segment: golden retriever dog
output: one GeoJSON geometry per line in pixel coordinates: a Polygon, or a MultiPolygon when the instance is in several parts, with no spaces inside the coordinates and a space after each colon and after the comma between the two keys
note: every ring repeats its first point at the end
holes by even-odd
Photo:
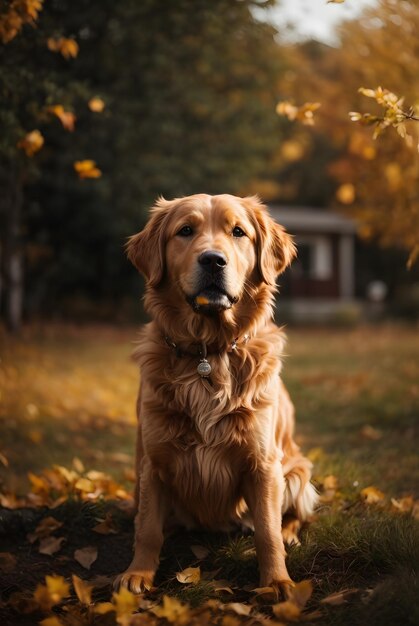
{"type": "Polygon", "coordinates": [[[292,238],[270,218],[264,206],[255,198],[200,194],[169,201],[159,199],[144,230],[129,239],[128,257],[146,278],[145,308],[153,320],[142,329],[135,355],[141,371],[141,385],[138,401],[137,484],[135,535],[135,553],[130,567],[114,583],[139,593],[152,587],[165,531],[175,523],[186,527],[225,530],[239,523],[253,527],[262,586],[272,586],[286,595],[291,582],[285,562],[284,540],[281,533],[282,517],[287,513],[302,522],[312,514],[317,494],[311,482],[311,462],[303,456],[293,438],[294,424],[293,406],[280,378],[285,333],[272,322],[276,278],[291,262],[296,253],[292,238]]]}

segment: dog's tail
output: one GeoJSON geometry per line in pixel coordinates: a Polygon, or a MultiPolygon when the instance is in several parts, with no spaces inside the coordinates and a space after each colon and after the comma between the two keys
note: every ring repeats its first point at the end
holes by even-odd
{"type": "Polygon", "coordinates": [[[294,512],[300,521],[305,521],[312,515],[318,501],[318,495],[314,485],[310,482],[311,474],[312,464],[307,458],[300,454],[287,458],[283,465],[285,481],[285,490],[282,509],[283,514],[290,512],[294,512]]]}

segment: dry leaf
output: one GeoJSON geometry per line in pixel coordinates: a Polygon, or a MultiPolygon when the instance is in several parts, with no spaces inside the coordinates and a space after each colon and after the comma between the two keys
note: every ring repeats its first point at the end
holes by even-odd
{"type": "Polygon", "coordinates": [[[72,575],[73,586],[77,596],[81,604],[87,605],[91,604],[92,600],[91,595],[92,595],[93,585],[90,585],[85,581],[75,575],[72,575]]]}
{"type": "Polygon", "coordinates": [[[83,462],[77,457],[74,457],[72,461],[72,463],[74,470],[80,474],[84,473],[85,469],[83,462]]]}
{"type": "Polygon", "coordinates": [[[115,605],[110,602],[102,602],[94,605],[94,612],[100,614],[105,614],[112,611],[115,611],[115,605]]]}
{"type": "Polygon", "coordinates": [[[75,114],[69,111],[66,111],[62,105],[58,104],[58,105],[49,106],[47,109],[48,112],[56,116],[60,121],[63,127],[70,132],[74,132],[76,118],[75,114]]]}
{"type": "Polygon", "coordinates": [[[71,57],[76,57],[78,53],[79,49],[77,42],[73,39],[72,39],[62,37],[57,39],[51,38],[50,37],[47,41],[48,50],[61,53],[64,58],[68,59],[71,57]]]}
{"type": "Polygon", "coordinates": [[[285,621],[299,621],[301,618],[301,611],[300,607],[293,602],[289,600],[284,602],[279,603],[272,606],[272,609],[275,616],[285,621]]]}
{"type": "Polygon", "coordinates": [[[70,595],[70,587],[63,577],[54,575],[50,576],[47,575],[45,579],[46,581],[46,585],[38,585],[34,593],[34,599],[42,610],[47,611],[51,609],[51,607],[57,604],[70,595]]]}
{"type": "Polygon", "coordinates": [[[252,609],[253,608],[249,605],[244,604],[242,603],[235,602],[231,603],[228,603],[224,605],[225,610],[230,610],[241,616],[249,616],[252,609]]]}
{"type": "Polygon", "coordinates": [[[33,532],[28,534],[27,538],[30,543],[33,543],[39,539],[42,539],[51,535],[54,531],[63,526],[63,522],[58,521],[57,519],[51,516],[43,518],[33,532]]]}
{"type": "Polygon", "coordinates": [[[196,558],[201,560],[206,558],[209,554],[209,549],[203,546],[199,545],[191,545],[190,548],[193,553],[196,557],[196,558]]]}
{"type": "Polygon", "coordinates": [[[410,512],[413,508],[414,504],[414,500],[412,496],[407,496],[400,499],[397,499],[391,498],[391,503],[394,508],[395,509],[401,512],[410,512]]]}
{"type": "Polygon", "coordinates": [[[0,452],[0,463],[1,463],[5,466],[3,467],[7,467],[9,466],[9,462],[7,458],[4,454],[0,452]]]}
{"type": "Polygon", "coordinates": [[[190,624],[190,611],[188,606],[183,604],[176,599],[168,596],[163,596],[163,605],[149,610],[158,617],[166,619],[170,624],[171,622],[180,626],[190,624]]]}
{"type": "Polygon", "coordinates": [[[81,565],[85,568],[89,570],[92,564],[96,561],[98,553],[98,549],[94,546],[87,546],[87,547],[79,549],[74,552],[74,559],[81,565]]]}
{"type": "Polygon", "coordinates": [[[74,168],[78,175],[80,179],[93,178],[99,178],[102,174],[101,170],[97,167],[95,161],[89,159],[87,160],[78,161],[74,162],[74,168]]]}
{"type": "Polygon", "coordinates": [[[98,97],[94,97],[89,100],[88,105],[89,109],[93,112],[99,113],[103,111],[105,107],[105,103],[102,99],[98,97]]]}
{"type": "Polygon", "coordinates": [[[374,486],[370,486],[361,490],[361,495],[365,500],[366,504],[374,504],[383,501],[386,495],[374,486]]]}
{"type": "Polygon", "coordinates": [[[109,534],[116,534],[119,532],[112,518],[112,514],[107,512],[105,519],[98,518],[99,523],[95,526],[94,526],[92,530],[100,534],[108,535],[109,534]]]}
{"type": "Polygon", "coordinates": [[[64,626],[63,622],[59,620],[60,619],[56,616],[51,616],[44,619],[39,622],[40,626],[64,626]]]}
{"type": "Polygon", "coordinates": [[[313,586],[311,580],[303,580],[292,587],[289,592],[291,600],[301,609],[303,609],[311,596],[313,591],[313,586]]]}
{"type": "Polygon", "coordinates": [[[40,131],[36,129],[26,134],[24,138],[17,143],[17,147],[24,150],[24,151],[28,157],[32,157],[37,152],[41,149],[44,144],[44,139],[40,131]]]}
{"type": "Polygon", "coordinates": [[[360,589],[354,588],[347,588],[349,589],[344,589],[337,592],[331,594],[324,598],[319,602],[322,604],[327,604],[333,606],[338,606],[346,603],[350,600],[356,595],[360,594],[360,589]]]}
{"type": "Polygon", "coordinates": [[[192,583],[196,584],[201,580],[201,574],[199,566],[198,568],[189,567],[176,574],[176,577],[179,582],[183,584],[192,583]]]}
{"type": "Polygon", "coordinates": [[[118,623],[123,625],[129,623],[129,618],[138,607],[139,598],[127,589],[122,586],[118,592],[114,592],[112,596],[113,604],[115,605],[116,617],[118,623]]]}
{"type": "Polygon", "coordinates": [[[40,541],[39,548],[38,550],[40,554],[43,554],[51,556],[60,550],[62,542],[65,541],[65,537],[46,537],[40,541]]]}

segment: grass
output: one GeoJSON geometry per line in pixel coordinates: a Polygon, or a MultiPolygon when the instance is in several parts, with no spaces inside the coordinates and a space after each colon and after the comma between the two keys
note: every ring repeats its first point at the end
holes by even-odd
{"type": "MultiPolygon", "coordinates": [[[[297,440],[315,463],[315,478],[320,486],[327,475],[336,476],[339,490],[322,505],[316,520],[303,531],[302,546],[289,549],[288,566],[294,580],[312,579],[315,590],[307,608],[322,609],[317,624],[355,625],[419,624],[418,589],[419,541],[418,524],[409,513],[399,514],[390,505],[391,498],[419,497],[417,422],[419,403],[419,334],[415,328],[396,326],[351,329],[290,329],[283,376],[297,409],[297,440]],[[338,607],[319,604],[320,600],[331,593],[352,587],[359,590],[354,599],[338,607]],[[380,503],[368,505],[361,501],[360,490],[373,484],[386,495],[380,503]]],[[[81,329],[55,326],[28,330],[18,339],[2,336],[0,427],[1,479],[4,489],[23,492],[28,489],[27,471],[37,472],[56,463],[69,467],[76,456],[87,468],[106,471],[128,486],[134,446],[135,428],[134,410],[138,373],[129,358],[135,333],[133,329],[118,330],[102,327],[81,329]]],[[[66,542],[58,557],[41,556],[24,538],[46,511],[36,511],[28,518],[17,513],[0,512],[0,552],[10,550],[10,537],[20,570],[1,579],[4,599],[15,589],[34,587],[46,573],[77,574],[85,578],[91,576],[71,559],[75,548],[96,544],[100,554],[91,571],[95,574],[114,575],[129,563],[132,538],[132,522],[124,513],[114,512],[120,533],[103,537],[91,532],[97,517],[103,517],[111,504],[89,505],[68,501],[52,513],[65,523],[66,542]]],[[[157,580],[156,598],[169,593],[196,607],[210,598],[249,603],[253,597],[249,591],[259,583],[252,536],[194,533],[180,533],[166,540],[157,580]],[[174,575],[183,568],[199,565],[209,576],[196,585],[180,585],[174,575]],[[199,561],[190,549],[194,543],[208,548],[208,556],[199,561]],[[215,592],[213,580],[220,580],[234,591],[215,592]]],[[[2,623],[34,623],[13,620],[8,612],[2,623]]],[[[270,607],[261,603],[258,610],[269,617],[270,607]]]]}

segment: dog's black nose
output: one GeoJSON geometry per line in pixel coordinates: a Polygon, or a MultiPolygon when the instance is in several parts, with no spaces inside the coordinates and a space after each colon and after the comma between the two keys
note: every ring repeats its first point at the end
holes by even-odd
{"type": "Polygon", "coordinates": [[[211,250],[203,252],[199,257],[198,261],[204,270],[209,273],[214,274],[222,271],[227,264],[227,260],[224,254],[220,252],[211,250]]]}

